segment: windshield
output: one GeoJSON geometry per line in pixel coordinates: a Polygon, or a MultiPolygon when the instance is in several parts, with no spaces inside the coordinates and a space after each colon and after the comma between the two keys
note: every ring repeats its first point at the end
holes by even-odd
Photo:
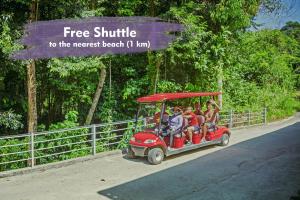
{"type": "Polygon", "coordinates": [[[138,121],[142,120],[145,122],[146,128],[154,127],[157,123],[158,122],[159,124],[159,119],[157,118],[160,113],[162,105],[161,103],[143,103],[142,105],[141,103],[137,114],[137,119],[138,121]]]}
{"type": "Polygon", "coordinates": [[[154,116],[154,115],[156,112],[160,112],[160,108],[161,108],[160,104],[152,103],[153,104],[148,103],[150,104],[140,104],[140,107],[138,115],[139,118],[144,118],[154,116]]]}

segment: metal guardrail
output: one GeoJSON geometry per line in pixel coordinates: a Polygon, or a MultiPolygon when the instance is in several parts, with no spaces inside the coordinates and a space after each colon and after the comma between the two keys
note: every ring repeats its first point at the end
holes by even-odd
{"type": "Polygon", "coordinates": [[[235,112],[234,110],[230,110],[227,112],[223,112],[225,111],[220,112],[220,120],[218,124],[220,125],[227,126],[230,128],[238,128],[247,127],[255,125],[259,125],[266,124],[267,122],[267,111],[265,107],[262,111],[258,112],[244,111],[246,112],[235,112]]]}
{"type": "MultiPolygon", "coordinates": [[[[23,134],[19,135],[0,137],[0,172],[19,168],[32,167],[43,164],[89,155],[94,155],[100,152],[123,148],[127,145],[130,138],[133,133],[134,124],[134,120],[128,120],[124,121],[101,124],[95,124],[88,126],[84,126],[66,129],[57,130],[23,134]]],[[[262,124],[266,124],[266,118],[267,110],[264,108],[262,112],[252,112],[248,111],[240,113],[231,110],[228,112],[221,112],[220,115],[219,125],[227,126],[230,128],[244,127],[262,124]]],[[[147,124],[147,120],[143,119],[139,119],[136,132],[146,126],[150,126],[154,124],[147,124]]]]}

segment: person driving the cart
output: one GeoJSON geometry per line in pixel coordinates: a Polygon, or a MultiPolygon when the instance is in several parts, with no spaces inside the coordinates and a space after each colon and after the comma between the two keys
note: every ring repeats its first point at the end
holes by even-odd
{"type": "Polygon", "coordinates": [[[188,108],[187,106],[185,113],[184,111],[183,117],[188,120],[188,125],[187,129],[189,140],[187,144],[188,145],[192,144],[192,138],[193,132],[198,131],[200,131],[200,128],[198,122],[197,115],[193,112],[193,108],[189,106],[188,108]]]}
{"type": "MultiPolygon", "coordinates": [[[[168,123],[169,115],[166,111],[166,108],[164,108],[162,119],[162,124],[163,126],[167,124],[168,123]]],[[[158,126],[160,122],[161,112],[156,112],[154,116],[154,121],[156,125],[157,126],[158,126]]]]}
{"type": "Polygon", "coordinates": [[[173,142],[173,138],[175,134],[181,133],[183,124],[183,120],[182,111],[180,108],[180,107],[175,106],[172,110],[171,108],[171,112],[173,112],[173,115],[169,117],[169,124],[170,140],[170,144],[174,143],[173,142]]]}
{"type": "Polygon", "coordinates": [[[208,130],[214,128],[216,126],[218,111],[219,113],[220,109],[216,102],[212,99],[206,102],[207,109],[204,113],[205,119],[205,123],[203,127],[203,137],[202,142],[206,142],[205,138],[208,130]],[[216,108],[214,109],[213,110],[213,105],[216,108]]]}

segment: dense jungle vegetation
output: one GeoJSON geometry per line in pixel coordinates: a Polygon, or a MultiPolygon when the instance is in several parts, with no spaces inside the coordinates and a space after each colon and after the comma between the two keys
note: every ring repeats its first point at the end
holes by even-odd
{"type": "Polygon", "coordinates": [[[293,114],[299,107],[299,101],[296,97],[296,92],[300,85],[300,24],[296,22],[289,22],[280,30],[255,30],[253,19],[258,12],[274,12],[281,7],[280,1],[274,0],[153,0],[146,1],[140,0],[32,0],[2,0],[0,8],[0,115],[0,135],[14,134],[28,131],[55,129],[84,124],[106,122],[133,118],[136,107],[135,98],[145,95],[162,92],[189,91],[214,91],[219,89],[217,84],[219,79],[223,79],[223,109],[245,110],[250,109],[257,110],[267,106],[269,119],[273,120],[293,114]],[[16,50],[22,48],[18,43],[23,33],[24,25],[30,21],[41,20],[50,20],[66,18],[84,18],[92,16],[152,16],[186,25],[186,30],[166,49],[160,51],[135,54],[98,56],[74,58],[58,58],[28,61],[18,61],[10,59],[11,53],[16,50]],[[103,85],[99,101],[96,105],[95,112],[91,112],[91,107],[97,87],[103,85]],[[28,87],[34,85],[36,89],[30,92],[31,98],[36,98],[36,109],[32,109],[32,105],[28,98],[28,87]],[[28,70],[35,76],[35,82],[29,82],[28,70]],[[33,124],[29,124],[28,116],[33,124]]]}

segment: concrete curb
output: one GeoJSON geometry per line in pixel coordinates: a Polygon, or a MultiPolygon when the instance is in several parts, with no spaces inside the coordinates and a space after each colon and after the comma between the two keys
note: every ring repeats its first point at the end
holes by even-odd
{"type": "Polygon", "coordinates": [[[45,164],[36,166],[32,168],[30,167],[13,170],[2,172],[0,172],[0,178],[4,178],[13,176],[22,175],[34,172],[41,172],[45,171],[49,169],[59,168],[71,165],[77,163],[88,161],[100,158],[117,155],[122,155],[122,151],[120,150],[113,150],[115,151],[102,152],[95,155],[94,156],[92,155],[76,158],[58,162],[54,163],[45,164]]]}

